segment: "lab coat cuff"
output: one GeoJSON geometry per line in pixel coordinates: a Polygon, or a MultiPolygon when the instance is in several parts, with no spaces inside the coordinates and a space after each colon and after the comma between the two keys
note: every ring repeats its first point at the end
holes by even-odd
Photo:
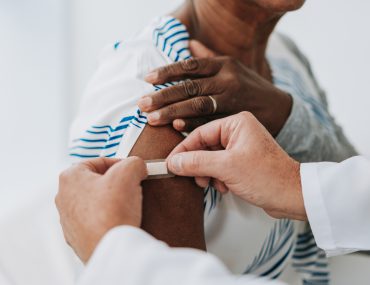
{"type": "Polygon", "coordinates": [[[317,246],[325,251],[328,256],[333,255],[333,250],[336,249],[329,217],[324,201],[324,198],[321,192],[317,164],[313,163],[305,163],[301,165],[300,173],[301,177],[302,189],[305,207],[309,222],[316,242],[317,246]]]}
{"type": "Polygon", "coordinates": [[[96,248],[92,256],[91,261],[95,258],[101,257],[105,252],[109,252],[112,246],[116,246],[117,244],[124,245],[128,245],[132,248],[133,245],[147,244],[151,242],[158,242],[156,239],[141,229],[131,226],[119,226],[112,229],[108,232],[106,234],[102,239],[96,248]]]}
{"type": "Polygon", "coordinates": [[[154,239],[153,237],[142,230],[131,226],[119,226],[109,231],[102,239],[95,250],[92,256],[87,264],[78,281],[77,285],[98,284],[117,284],[117,276],[123,280],[127,277],[127,272],[137,270],[137,262],[141,259],[137,256],[140,251],[144,251],[154,246],[165,247],[165,244],[154,239]],[[117,267],[118,263],[124,265],[125,268],[117,267]]]}

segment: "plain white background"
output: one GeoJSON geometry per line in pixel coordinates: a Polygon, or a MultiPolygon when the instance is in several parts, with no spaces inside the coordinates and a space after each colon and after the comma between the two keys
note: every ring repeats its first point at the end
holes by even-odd
{"type": "MultiPolygon", "coordinates": [[[[55,187],[44,187],[57,180],[57,172],[67,165],[67,139],[68,127],[77,108],[80,97],[87,82],[96,67],[99,51],[107,44],[128,38],[147,23],[154,17],[167,13],[176,7],[183,0],[133,0],[0,0],[0,119],[1,123],[0,156],[0,220],[10,213],[14,213],[18,204],[29,202],[36,191],[55,192],[55,187]]],[[[320,83],[328,93],[331,109],[351,140],[362,154],[370,154],[370,114],[368,110],[370,103],[369,89],[370,37],[368,31],[370,2],[361,0],[308,0],[303,9],[287,15],[279,25],[277,29],[290,35],[309,58],[320,83]]],[[[336,260],[336,278],[344,278],[341,282],[336,280],[335,284],[346,284],[357,275],[352,271],[369,265],[357,258],[350,257],[336,260]],[[346,270],[349,265],[353,274],[348,274],[346,270]]],[[[352,284],[365,284],[363,274],[356,277],[352,284]]]]}

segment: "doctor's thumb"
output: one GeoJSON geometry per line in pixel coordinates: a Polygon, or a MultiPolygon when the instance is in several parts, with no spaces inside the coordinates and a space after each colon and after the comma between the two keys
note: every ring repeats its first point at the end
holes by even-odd
{"type": "Polygon", "coordinates": [[[192,152],[187,152],[176,154],[168,158],[167,162],[169,171],[179,176],[200,177],[206,177],[221,178],[223,165],[222,164],[223,158],[225,155],[225,151],[190,151],[192,152]]]}
{"type": "Polygon", "coordinates": [[[132,185],[140,184],[147,176],[147,169],[145,163],[141,158],[135,157],[130,157],[125,159],[124,159],[112,166],[106,174],[105,176],[109,178],[109,180],[114,181],[121,185],[134,184],[132,185]]]}

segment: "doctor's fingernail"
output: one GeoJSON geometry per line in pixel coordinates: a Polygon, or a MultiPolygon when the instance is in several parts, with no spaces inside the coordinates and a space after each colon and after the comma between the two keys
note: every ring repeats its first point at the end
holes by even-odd
{"type": "Polygon", "coordinates": [[[153,112],[149,114],[148,115],[147,117],[149,122],[152,123],[158,121],[159,121],[160,117],[160,113],[158,112],[153,112]]]}
{"type": "Polygon", "coordinates": [[[158,73],[155,71],[153,71],[149,73],[145,76],[144,80],[145,78],[145,82],[146,81],[151,83],[156,81],[158,77],[158,73]]]}
{"type": "Polygon", "coordinates": [[[170,171],[176,173],[180,173],[181,171],[182,160],[183,158],[181,154],[179,154],[172,156],[169,160],[169,165],[168,163],[169,169],[170,171]]]}
{"type": "Polygon", "coordinates": [[[151,97],[144,97],[140,99],[139,98],[138,104],[139,108],[143,110],[144,111],[148,109],[150,107],[151,107],[153,101],[151,97]]]}

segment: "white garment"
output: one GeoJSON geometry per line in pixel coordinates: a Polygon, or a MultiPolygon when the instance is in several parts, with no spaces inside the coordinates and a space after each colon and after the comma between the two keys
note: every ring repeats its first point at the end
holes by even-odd
{"type": "Polygon", "coordinates": [[[94,253],[80,279],[77,285],[165,285],[169,284],[186,285],[234,285],[238,284],[249,285],[282,285],[282,283],[254,277],[250,275],[238,276],[232,275],[220,261],[212,255],[198,250],[181,248],[176,249],[170,248],[164,243],[160,242],[142,230],[127,226],[121,226],[110,231],[103,239],[94,253]]]}
{"type": "Polygon", "coordinates": [[[370,159],[359,156],[347,160],[341,163],[320,163],[302,164],[301,169],[301,175],[304,200],[307,213],[314,236],[318,246],[326,251],[327,255],[332,256],[344,254],[360,250],[370,250],[370,159]]]}

